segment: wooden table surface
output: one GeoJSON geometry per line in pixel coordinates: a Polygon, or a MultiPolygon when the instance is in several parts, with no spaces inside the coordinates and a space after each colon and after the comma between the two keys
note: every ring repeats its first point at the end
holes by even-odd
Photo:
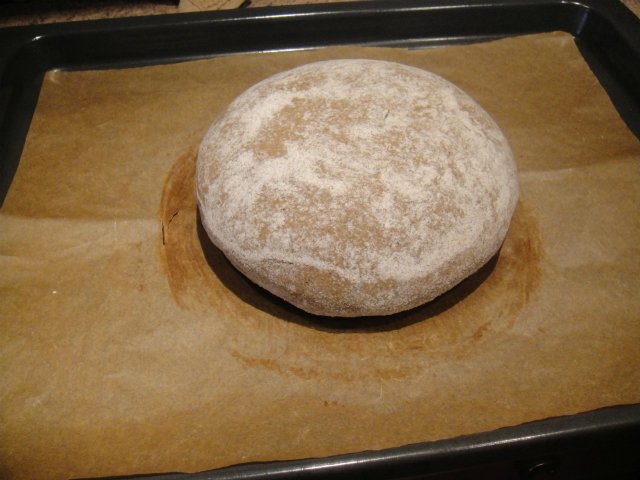
{"type": "MultiPolygon", "coordinates": [[[[94,0],[90,1],[82,0],[32,0],[28,1],[13,1],[0,3],[0,27],[4,26],[84,20],[88,19],[107,18],[200,11],[286,5],[322,3],[328,3],[346,0],[173,0],[139,1],[133,2],[129,0],[94,0]]],[[[621,0],[625,5],[640,17],[640,0],[621,0]]]]}

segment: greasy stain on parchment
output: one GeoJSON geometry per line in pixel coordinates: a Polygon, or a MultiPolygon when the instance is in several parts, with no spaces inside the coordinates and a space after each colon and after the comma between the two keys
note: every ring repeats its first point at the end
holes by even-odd
{"type": "Polygon", "coordinates": [[[288,304],[255,285],[233,267],[218,248],[210,242],[199,221],[195,195],[195,150],[189,150],[177,160],[166,179],[160,209],[162,231],[158,242],[161,259],[174,300],[181,308],[199,313],[213,322],[234,322],[228,345],[230,355],[246,367],[264,369],[305,379],[320,377],[351,382],[368,376],[385,379],[399,379],[418,374],[429,365],[424,354],[445,353],[458,357],[477,343],[508,331],[516,322],[519,314],[539,285],[543,248],[535,219],[522,200],[518,205],[508,234],[499,254],[478,272],[450,291],[430,303],[396,315],[358,319],[334,319],[311,315],[288,304]]]}

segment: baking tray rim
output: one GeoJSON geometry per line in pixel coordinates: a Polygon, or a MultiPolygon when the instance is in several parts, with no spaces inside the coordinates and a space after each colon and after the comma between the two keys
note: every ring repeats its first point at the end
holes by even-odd
{"type": "MultiPolygon", "coordinates": [[[[500,0],[487,2],[482,0],[385,0],[361,2],[290,6],[111,19],[5,28],[0,29],[0,203],[4,198],[17,167],[45,72],[55,69],[113,68],[176,62],[224,54],[320,47],[339,44],[426,45],[476,41],[507,36],[561,30],[573,35],[581,51],[619,110],[624,108],[635,122],[640,115],[640,91],[632,86],[640,76],[640,21],[617,0],[500,0]],[[296,37],[293,42],[285,40],[261,46],[260,39],[234,47],[227,52],[220,48],[204,51],[198,41],[210,39],[210,32],[221,28],[233,32],[243,26],[268,26],[266,30],[295,29],[304,26],[350,21],[374,21],[393,13],[396,19],[416,14],[427,20],[441,18],[468,18],[479,13],[497,13],[508,17],[525,12],[554,13],[561,19],[551,17],[528,28],[509,28],[509,22],[474,28],[468,25],[451,33],[427,29],[420,38],[394,31],[392,36],[348,36],[315,42],[309,37],[296,37]],[[145,53],[146,43],[138,50],[126,47],[126,42],[150,36],[157,43],[163,30],[188,36],[179,51],[145,53]],[[111,55],[95,59],[84,50],[67,55],[61,49],[86,37],[94,44],[116,34],[124,37],[112,47],[111,55]],[[620,64],[616,49],[625,49],[620,64]],[[196,52],[189,49],[190,42],[198,47],[196,52]],[[607,48],[607,40],[613,42],[615,48],[607,48]],[[200,29],[190,37],[190,29],[200,29]]],[[[232,466],[202,473],[159,475],[163,479],[297,478],[367,473],[370,478],[376,476],[373,470],[382,468],[424,474],[486,462],[500,455],[548,454],[550,449],[578,443],[592,445],[606,438],[616,441],[637,441],[640,437],[640,404],[617,406],[470,435],[379,450],[346,454],[318,459],[304,459],[232,466]]]]}

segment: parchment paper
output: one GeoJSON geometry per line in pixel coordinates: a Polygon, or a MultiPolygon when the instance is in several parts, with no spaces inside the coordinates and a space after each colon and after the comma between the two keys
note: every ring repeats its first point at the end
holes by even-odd
{"type": "Polygon", "coordinates": [[[384,448],[489,430],[538,419],[640,401],[640,214],[640,143],[625,126],[567,34],[545,34],[472,45],[421,50],[340,48],[315,51],[242,55],[173,65],[110,71],[50,72],[46,77],[21,162],[0,216],[0,478],[66,478],[209,469],[241,462],[301,458],[384,448]],[[457,288],[427,306],[386,319],[366,319],[345,330],[341,322],[314,318],[289,307],[243,279],[207,240],[197,222],[193,180],[195,151],[208,126],[234,97],[255,82],[274,73],[315,59],[365,57],[392,59],[438,72],[470,93],[494,116],[512,143],[520,171],[521,199],[500,257],[457,288]]]}

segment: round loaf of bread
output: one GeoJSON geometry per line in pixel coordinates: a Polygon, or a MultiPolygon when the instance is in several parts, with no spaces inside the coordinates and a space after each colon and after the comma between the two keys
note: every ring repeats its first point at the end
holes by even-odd
{"type": "Polygon", "coordinates": [[[496,123],[469,95],[441,77],[414,67],[383,61],[355,59],[315,62],[269,77],[238,96],[208,131],[199,150],[196,175],[197,195],[202,223],[210,239],[240,271],[257,284],[303,310],[320,315],[349,317],[392,314],[430,301],[479,269],[499,250],[508,229],[518,196],[517,172],[510,146],[496,123]]]}

